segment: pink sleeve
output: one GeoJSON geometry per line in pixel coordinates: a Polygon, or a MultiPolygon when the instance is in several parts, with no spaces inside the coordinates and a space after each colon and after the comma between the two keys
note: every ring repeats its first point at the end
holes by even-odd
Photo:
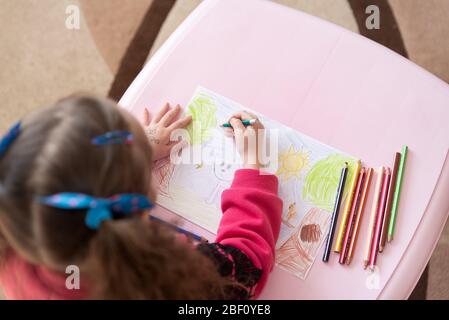
{"type": "Polygon", "coordinates": [[[223,192],[222,197],[222,206],[223,216],[218,229],[216,242],[237,248],[247,255],[256,267],[262,270],[262,276],[256,287],[255,296],[258,296],[267,281],[268,275],[273,267],[275,259],[275,245],[279,235],[282,210],[282,201],[278,195],[278,181],[275,175],[260,174],[258,170],[247,169],[237,170],[231,187],[223,192]]]}

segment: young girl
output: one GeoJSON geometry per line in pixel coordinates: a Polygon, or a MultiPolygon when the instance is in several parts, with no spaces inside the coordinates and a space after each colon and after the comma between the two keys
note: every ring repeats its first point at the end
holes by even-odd
{"type": "MultiPolygon", "coordinates": [[[[168,155],[173,145],[168,138],[174,129],[186,127],[191,118],[176,119],[181,107],[170,108],[168,104],[151,119],[147,109],[144,118],[145,132],[135,119],[112,101],[84,96],[73,96],[60,101],[54,106],[31,115],[13,127],[0,141],[0,287],[6,297],[12,299],[215,299],[219,298],[236,299],[255,297],[260,293],[274,264],[274,250],[279,231],[282,202],[277,194],[278,183],[275,176],[259,174],[259,165],[246,163],[247,169],[237,170],[231,187],[222,194],[223,217],[214,243],[202,242],[196,245],[180,238],[173,228],[149,219],[145,214],[155,203],[156,192],[151,185],[151,166],[153,161],[168,155]],[[69,266],[79,267],[80,287],[66,286],[69,266]]],[[[239,113],[230,120],[237,134],[263,127],[258,121],[251,129],[245,129],[240,120],[253,117],[246,113],[239,113]]],[[[244,158],[248,158],[249,149],[241,148],[244,158]]]]}

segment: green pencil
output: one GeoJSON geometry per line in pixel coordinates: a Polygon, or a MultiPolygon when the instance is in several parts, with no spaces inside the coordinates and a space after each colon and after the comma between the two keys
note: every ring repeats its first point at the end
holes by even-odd
{"type": "MultiPolygon", "coordinates": [[[[253,124],[258,120],[256,119],[253,119],[249,120],[243,120],[241,121],[244,126],[248,126],[253,124]]],[[[229,123],[225,123],[220,126],[225,127],[232,128],[232,125],[229,123]]]]}
{"type": "Polygon", "coordinates": [[[401,157],[399,166],[398,171],[394,194],[392,207],[391,210],[391,214],[388,231],[388,242],[391,242],[393,239],[394,233],[397,214],[400,196],[403,178],[405,166],[407,156],[408,146],[403,146],[401,153],[401,157]]]}

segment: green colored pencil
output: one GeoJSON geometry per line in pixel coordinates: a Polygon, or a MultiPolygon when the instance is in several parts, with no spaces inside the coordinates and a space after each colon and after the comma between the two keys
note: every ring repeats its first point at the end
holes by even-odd
{"type": "Polygon", "coordinates": [[[394,233],[397,214],[400,196],[403,178],[405,166],[407,156],[408,146],[403,146],[401,154],[400,164],[399,165],[396,183],[391,211],[391,213],[388,231],[388,242],[391,242],[393,239],[394,233]]]}
{"type": "MultiPolygon", "coordinates": [[[[256,119],[252,119],[248,120],[243,120],[241,121],[242,123],[245,127],[253,124],[258,120],[256,119]]],[[[229,123],[225,123],[220,126],[227,128],[232,128],[232,125],[229,123]]]]}

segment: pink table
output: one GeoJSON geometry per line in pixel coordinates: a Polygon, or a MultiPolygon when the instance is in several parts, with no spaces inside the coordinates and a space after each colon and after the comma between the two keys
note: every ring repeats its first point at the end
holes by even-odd
{"type": "MultiPolygon", "coordinates": [[[[365,212],[359,242],[353,262],[349,268],[338,265],[336,254],[331,256],[330,264],[323,264],[318,257],[305,281],[300,280],[286,272],[275,268],[261,298],[288,299],[403,299],[409,296],[427,263],[436,244],[449,213],[449,86],[421,68],[381,46],[356,34],[311,16],[266,1],[252,0],[206,0],[189,16],[145,67],[119,102],[137,115],[141,115],[144,106],[159,107],[166,101],[185,105],[198,85],[211,89],[332,146],[362,159],[368,166],[392,165],[394,153],[404,144],[409,145],[409,154],[396,230],[395,239],[379,257],[379,271],[372,277],[361,266],[364,243],[367,233],[369,210],[365,212]]],[[[185,226],[214,239],[212,235],[187,222],[185,226]]],[[[157,214],[170,215],[161,208],[157,208],[157,214]]],[[[372,191],[366,207],[371,208],[372,191]]]]}

